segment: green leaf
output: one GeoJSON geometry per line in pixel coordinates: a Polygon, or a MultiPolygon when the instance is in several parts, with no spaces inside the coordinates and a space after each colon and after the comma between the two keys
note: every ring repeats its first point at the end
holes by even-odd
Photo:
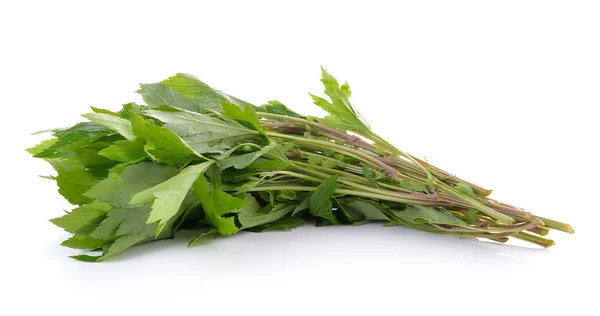
{"type": "Polygon", "coordinates": [[[78,149],[89,145],[93,143],[97,140],[107,135],[111,132],[110,129],[92,122],[83,122],[66,129],[55,130],[53,134],[57,139],[53,144],[42,151],[35,154],[35,157],[40,158],[67,158],[72,156],[74,151],[78,149]]]}
{"type": "Polygon", "coordinates": [[[358,199],[351,199],[342,201],[344,208],[356,218],[358,219],[373,220],[378,220],[389,221],[389,218],[384,214],[384,209],[378,202],[370,200],[358,199]]]}
{"type": "Polygon", "coordinates": [[[324,218],[333,223],[337,223],[337,219],[335,217],[332,212],[332,198],[334,193],[336,189],[337,181],[337,175],[335,175],[327,178],[321,182],[321,183],[313,193],[310,199],[310,205],[309,210],[311,214],[315,216],[324,218]]]}
{"type": "Polygon", "coordinates": [[[108,241],[114,240],[116,236],[116,232],[121,224],[122,224],[128,212],[128,209],[120,208],[115,208],[109,212],[102,222],[98,224],[96,228],[88,235],[93,238],[108,241]]]}
{"type": "Polygon", "coordinates": [[[208,153],[222,153],[228,149],[234,147],[239,144],[257,138],[258,132],[242,125],[233,120],[222,117],[216,117],[203,114],[186,111],[149,110],[144,114],[156,119],[164,123],[163,127],[180,136],[183,141],[191,148],[195,151],[201,154],[208,153]]]}
{"type": "Polygon", "coordinates": [[[472,188],[469,186],[463,183],[458,183],[453,187],[461,193],[470,197],[475,198],[476,198],[476,196],[472,188]]]}
{"type": "Polygon", "coordinates": [[[62,228],[66,231],[72,233],[76,233],[80,229],[90,223],[90,222],[99,218],[102,219],[112,208],[111,204],[97,201],[93,201],[92,203],[81,206],[61,217],[56,218],[49,220],[54,224],[62,228]]]}
{"type": "Polygon", "coordinates": [[[363,169],[362,169],[364,177],[372,184],[376,187],[379,188],[379,186],[378,184],[373,177],[372,172],[372,171],[369,167],[365,166],[363,166],[363,169]]]}
{"type": "Polygon", "coordinates": [[[246,167],[248,168],[246,169],[253,170],[271,170],[269,171],[277,170],[281,170],[287,168],[292,163],[288,160],[284,161],[280,160],[275,160],[265,159],[259,158],[246,167]]]}
{"type": "Polygon", "coordinates": [[[261,126],[259,120],[253,107],[251,106],[246,106],[242,109],[237,105],[230,103],[224,102],[220,102],[223,109],[222,113],[226,116],[232,119],[246,127],[255,130],[259,132],[265,142],[265,143],[269,144],[269,140],[265,132],[261,126]]]}
{"type": "Polygon", "coordinates": [[[334,210],[332,211],[335,217],[341,220],[341,222],[346,224],[351,223],[352,223],[359,218],[354,218],[354,216],[345,209],[344,205],[342,205],[339,201],[339,200],[334,197],[332,197],[333,204],[334,210]]]}
{"type": "Polygon", "coordinates": [[[185,197],[192,187],[194,183],[199,177],[203,179],[203,173],[214,162],[210,161],[195,165],[189,166],[184,169],[177,175],[162,183],[138,193],[132,197],[130,204],[138,204],[152,202],[152,210],[148,219],[148,223],[158,222],[157,226],[156,235],[160,233],[168,221],[177,214],[185,197]]]}
{"type": "Polygon", "coordinates": [[[77,235],[77,234],[62,242],[61,245],[64,246],[75,249],[79,249],[88,250],[101,248],[106,241],[93,238],[88,236],[82,235],[77,235]]]}
{"type": "Polygon", "coordinates": [[[337,166],[336,162],[335,162],[331,160],[323,160],[323,162],[321,164],[322,167],[332,169],[336,168],[337,166]]]}
{"type": "Polygon", "coordinates": [[[317,96],[311,94],[313,100],[316,105],[322,108],[333,116],[327,119],[329,123],[333,122],[335,117],[335,125],[344,127],[343,129],[353,130],[367,135],[372,134],[372,132],[366,122],[360,116],[358,112],[350,102],[351,91],[347,82],[340,86],[337,80],[322,67],[322,77],[321,81],[325,88],[325,93],[331,100],[331,102],[317,96]]]}
{"type": "Polygon", "coordinates": [[[115,207],[124,208],[129,208],[134,207],[129,203],[132,196],[140,192],[153,187],[173,177],[179,173],[179,170],[173,167],[146,162],[128,166],[124,168],[120,174],[113,173],[106,178],[95,185],[84,194],[87,197],[109,203],[115,207]]]}
{"type": "Polygon", "coordinates": [[[215,205],[212,195],[214,191],[210,192],[208,184],[203,176],[200,176],[195,182],[193,186],[193,191],[195,195],[201,203],[205,213],[205,221],[223,235],[229,235],[237,233],[239,230],[235,224],[235,220],[233,217],[225,218],[222,217],[218,214],[224,214],[222,210],[217,212],[217,205],[215,205]]]}
{"type": "Polygon", "coordinates": [[[308,159],[307,159],[309,164],[314,165],[320,166],[323,161],[323,158],[318,155],[314,154],[308,154],[308,159]]]}
{"type": "Polygon", "coordinates": [[[472,208],[468,210],[467,215],[469,218],[474,219],[475,219],[475,215],[479,212],[479,210],[475,208],[472,208]]]}
{"type": "Polygon", "coordinates": [[[290,213],[295,209],[295,205],[276,203],[275,206],[268,205],[262,208],[256,208],[248,209],[242,212],[239,212],[238,217],[243,229],[251,228],[273,222],[281,218],[290,213]]]}
{"type": "Polygon", "coordinates": [[[463,227],[469,226],[464,221],[456,217],[450,212],[442,208],[421,206],[417,205],[409,205],[404,211],[393,211],[394,215],[408,221],[420,224],[426,223],[447,225],[463,227]]]}
{"type": "MultiPolygon", "coordinates": [[[[322,118],[317,119],[318,122],[328,127],[339,130],[340,131],[345,132],[349,130],[353,130],[353,125],[350,123],[348,123],[333,115],[329,115],[322,118]]],[[[319,102],[327,102],[326,100],[322,99],[319,98],[319,102]]],[[[319,97],[312,96],[313,100],[319,97]]]]}
{"type": "Polygon", "coordinates": [[[133,113],[132,118],[133,130],[135,135],[146,141],[145,150],[152,159],[157,162],[172,165],[176,165],[184,163],[188,163],[192,160],[198,158],[206,159],[194,150],[178,136],[168,129],[151,124],[133,113]]]}
{"type": "Polygon", "coordinates": [[[420,182],[415,181],[408,178],[404,178],[398,183],[401,187],[414,192],[418,192],[429,193],[429,192],[426,185],[420,182]]]}
{"type": "Polygon", "coordinates": [[[111,160],[121,162],[138,161],[148,156],[144,150],[144,143],[139,140],[122,140],[115,142],[111,145],[99,151],[98,154],[111,160]]]}
{"type": "Polygon", "coordinates": [[[99,261],[107,259],[139,243],[150,239],[148,237],[133,235],[129,235],[127,236],[123,236],[116,239],[104,252],[102,256],[97,260],[99,261]]]}
{"type": "Polygon", "coordinates": [[[209,179],[214,189],[219,189],[222,179],[222,171],[216,164],[212,164],[206,171],[205,174],[209,179]]]}
{"type": "Polygon", "coordinates": [[[91,108],[96,112],[94,113],[83,114],[82,116],[93,122],[106,127],[117,132],[127,139],[132,140],[136,138],[133,132],[131,122],[121,117],[118,114],[102,109],[91,108]]]}
{"type": "Polygon", "coordinates": [[[115,236],[135,235],[142,236],[153,236],[156,230],[156,223],[148,223],[148,221],[152,207],[150,204],[146,204],[135,208],[127,209],[125,215],[121,224],[120,224],[115,232],[115,236]]]}
{"type": "Polygon", "coordinates": [[[240,107],[251,106],[250,104],[220,91],[212,88],[191,75],[182,73],[179,73],[161,82],[161,84],[174,90],[178,93],[198,106],[197,111],[201,111],[206,109],[219,111],[221,109],[220,102],[225,102],[234,104],[240,107]]]}
{"type": "Polygon", "coordinates": [[[97,262],[100,258],[100,256],[93,256],[82,254],[79,255],[69,256],[71,258],[79,261],[86,262],[97,262]]]}
{"type": "Polygon", "coordinates": [[[183,96],[173,89],[159,83],[154,83],[152,84],[140,84],[140,88],[137,92],[141,95],[145,102],[150,106],[154,106],[167,105],[181,109],[193,111],[199,111],[200,107],[195,103],[183,96]]]}
{"type": "Polygon", "coordinates": [[[282,218],[272,222],[257,226],[247,229],[248,231],[255,232],[261,232],[269,230],[290,230],[294,228],[298,227],[304,224],[306,222],[300,217],[290,217],[288,218],[282,218]]]}
{"type": "Polygon", "coordinates": [[[199,245],[204,244],[212,240],[216,239],[220,235],[216,229],[212,228],[201,233],[192,239],[188,244],[188,248],[199,245]]]}
{"type": "MultiPolygon", "coordinates": [[[[223,170],[232,167],[238,169],[242,169],[248,166],[259,158],[266,155],[271,152],[276,150],[279,148],[276,143],[273,143],[264,147],[258,151],[240,155],[235,156],[231,156],[220,161],[216,164],[223,170]]],[[[287,157],[283,159],[287,161],[287,157]]]]}
{"type": "Polygon", "coordinates": [[[52,138],[43,141],[36,145],[36,146],[26,149],[31,155],[35,156],[49,148],[57,142],[59,140],[56,138],[52,138]]]}
{"type": "Polygon", "coordinates": [[[215,207],[215,212],[217,216],[222,216],[226,214],[244,207],[245,206],[252,203],[252,200],[248,200],[237,198],[215,188],[210,194],[212,202],[215,207]]]}
{"type": "Polygon", "coordinates": [[[309,208],[310,203],[311,199],[312,193],[309,193],[304,200],[297,205],[294,210],[292,214],[292,217],[297,216],[295,215],[309,208]]]}
{"type": "Polygon", "coordinates": [[[266,110],[266,112],[276,114],[283,115],[300,118],[305,118],[305,117],[289,109],[284,105],[278,101],[274,100],[268,102],[268,104],[263,105],[260,107],[266,110]]]}
{"type": "Polygon", "coordinates": [[[296,198],[296,191],[290,190],[282,190],[276,192],[276,199],[284,201],[294,201],[296,198]]]}
{"type": "Polygon", "coordinates": [[[77,205],[83,205],[91,202],[93,200],[83,195],[87,191],[100,180],[90,172],[91,170],[87,169],[78,162],[70,159],[62,159],[60,160],[49,160],[49,162],[54,168],[58,174],[55,178],[59,188],[58,192],[72,204],[77,205]]]}

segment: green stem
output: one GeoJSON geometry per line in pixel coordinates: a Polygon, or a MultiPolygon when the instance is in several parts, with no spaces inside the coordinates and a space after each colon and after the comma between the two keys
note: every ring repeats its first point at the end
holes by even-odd
{"type": "MultiPolygon", "coordinates": [[[[430,201],[423,201],[403,198],[385,195],[359,191],[346,189],[336,189],[335,192],[337,194],[354,196],[367,198],[377,200],[382,200],[399,203],[408,204],[427,206],[438,206],[440,202],[430,201]]],[[[272,185],[270,186],[257,186],[249,188],[241,191],[244,192],[273,191],[285,190],[308,191],[314,191],[318,188],[315,186],[287,185],[272,185]]]]}
{"type": "Polygon", "coordinates": [[[543,221],[545,225],[543,226],[553,229],[558,230],[572,234],[574,233],[574,229],[568,224],[564,223],[542,217],[536,216],[532,216],[532,218],[537,218],[543,221]]]}
{"type": "Polygon", "coordinates": [[[396,179],[400,180],[403,178],[400,172],[375,158],[362,152],[346,146],[342,146],[331,142],[319,140],[302,138],[303,137],[292,136],[283,134],[267,132],[269,137],[294,141],[298,144],[303,144],[306,146],[328,151],[334,150],[345,155],[349,156],[384,170],[391,176],[396,179]]]}
{"type": "Polygon", "coordinates": [[[512,237],[536,244],[541,246],[545,248],[547,248],[555,244],[553,240],[548,239],[525,232],[520,232],[513,235],[512,236],[512,237]]]}
{"type": "MultiPolygon", "coordinates": [[[[387,195],[394,197],[399,197],[417,201],[424,201],[428,202],[435,201],[430,194],[429,195],[418,193],[400,193],[402,192],[384,190],[359,184],[341,177],[337,181],[352,187],[377,194],[387,195]]],[[[308,172],[321,177],[323,179],[328,177],[330,175],[308,168],[301,167],[295,166],[303,171],[308,172]]]]}

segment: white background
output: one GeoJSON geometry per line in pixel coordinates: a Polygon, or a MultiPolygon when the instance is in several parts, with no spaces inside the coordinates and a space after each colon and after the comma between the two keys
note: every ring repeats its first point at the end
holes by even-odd
{"type": "Polygon", "coordinates": [[[49,312],[64,315],[154,315],[169,312],[192,315],[275,314],[284,315],[401,314],[488,315],[492,314],[537,315],[572,312],[576,315],[589,315],[597,298],[598,268],[596,231],[599,218],[598,151],[600,91],[600,11],[597,1],[369,1],[357,5],[350,2],[218,1],[115,2],[9,1],[0,4],[1,165],[2,277],[2,315],[21,315],[31,312],[49,312]],[[320,93],[320,64],[341,80],[348,80],[354,92],[354,101],[374,129],[402,148],[460,176],[495,189],[493,196],[544,216],[572,223],[576,234],[552,233],[557,245],[550,249],[527,248],[518,243],[503,245],[432,235],[400,227],[382,228],[378,225],[318,228],[307,226],[291,232],[244,233],[193,249],[185,248],[189,236],[137,246],[113,260],[99,264],[80,263],[66,257],[78,252],[58,245],[68,235],[47,221],[71,207],[57,194],[55,184],[36,176],[53,173],[46,163],[30,158],[24,150],[44,138],[28,134],[43,129],[73,125],[92,105],[117,110],[122,103],[142,100],[134,92],[140,82],[156,82],[179,71],[193,74],[212,86],[256,104],[276,98],[299,112],[321,114],[306,93],[320,93]]]}

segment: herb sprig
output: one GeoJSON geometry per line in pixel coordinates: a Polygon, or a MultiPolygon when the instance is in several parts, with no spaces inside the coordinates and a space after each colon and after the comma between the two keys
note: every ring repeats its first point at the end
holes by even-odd
{"type": "Polygon", "coordinates": [[[351,91],[348,83],[341,84],[322,68],[322,80],[327,98],[311,95],[313,102],[330,114],[323,118],[302,115],[275,101],[256,106],[210,87],[193,76],[178,74],[159,83],[141,85],[139,92],[147,105],[128,103],[118,112],[95,108],[83,117],[89,120],[65,129],[52,130],[53,137],[27,150],[35,157],[44,159],[54,166],[59,193],[77,208],[51,222],[74,235],[61,244],[71,248],[102,252],[97,255],[79,254],[72,258],[92,262],[105,260],[137,244],[159,239],[172,238],[180,229],[196,229],[200,233],[188,244],[192,246],[214,238],[235,234],[241,231],[289,230],[311,220],[318,225],[356,225],[374,221],[384,222],[384,226],[401,225],[429,232],[491,239],[500,242],[515,238],[546,247],[553,245],[553,241],[544,237],[551,229],[574,233],[570,225],[534,215],[519,208],[489,198],[492,191],[455,176],[401,150],[374,132],[351,102],[351,91]]]}

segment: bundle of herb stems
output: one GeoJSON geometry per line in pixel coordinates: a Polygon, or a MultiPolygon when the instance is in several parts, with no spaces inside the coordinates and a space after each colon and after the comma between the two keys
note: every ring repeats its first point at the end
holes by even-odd
{"type": "Polygon", "coordinates": [[[511,237],[546,247],[553,245],[553,241],[544,237],[551,229],[574,233],[570,225],[535,215],[520,208],[490,198],[491,191],[453,175],[399,149],[374,132],[350,103],[351,92],[347,83],[340,85],[332,75],[322,69],[322,82],[329,100],[312,94],[313,102],[330,114],[323,118],[302,115],[292,111],[276,100],[257,107],[212,88],[190,75],[178,74],[159,83],[141,85],[140,93],[147,105],[128,103],[118,112],[94,108],[92,113],[82,115],[89,120],[69,128],[52,130],[53,137],[28,150],[33,156],[47,160],[57,172],[56,180],[61,194],[77,208],[51,221],[74,235],[62,245],[82,250],[103,251],[100,255],[79,254],[72,258],[93,262],[111,257],[136,244],[158,239],[172,238],[179,229],[194,229],[199,231],[189,246],[218,237],[234,234],[241,230],[257,232],[273,229],[291,229],[312,220],[319,226],[340,224],[357,225],[373,221],[383,222],[385,226],[401,225],[428,232],[490,239],[499,242],[507,242],[511,237]]]}

